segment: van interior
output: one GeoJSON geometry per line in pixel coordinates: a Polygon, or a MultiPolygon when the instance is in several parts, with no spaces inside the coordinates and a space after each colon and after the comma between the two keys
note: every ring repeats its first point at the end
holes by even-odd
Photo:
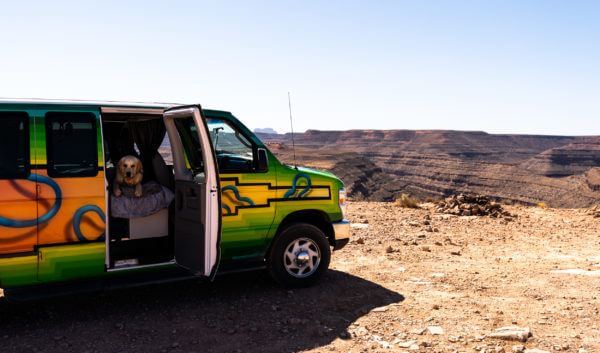
{"type": "Polygon", "coordinates": [[[159,264],[174,261],[174,234],[175,204],[173,200],[175,191],[175,182],[172,159],[170,155],[170,144],[162,114],[103,113],[102,123],[107,185],[108,210],[107,214],[108,220],[107,234],[108,268],[113,269],[159,264]],[[136,156],[141,162],[143,171],[143,193],[141,197],[128,194],[125,186],[122,196],[116,197],[113,192],[113,184],[118,172],[118,163],[121,158],[128,155],[136,156]]]}

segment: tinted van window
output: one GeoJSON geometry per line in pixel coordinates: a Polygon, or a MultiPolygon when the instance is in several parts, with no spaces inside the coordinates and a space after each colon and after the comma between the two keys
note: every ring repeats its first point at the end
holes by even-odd
{"type": "Polygon", "coordinates": [[[0,112],[0,179],[9,179],[24,178],[28,176],[30,172],[29,158],[29,117],[27,113],[23,112],[0,112]]]}
{"type": "Polygon", "coordinates": [[[95,115],[91,113],[61,112],[50,112],[45,115],[46,120],[45,124],[46,128],[46,149],[48,169],[48,175],[52,177],[78,177],[93,176],[97,175],[98,169],[98,161],[96,119],[95,115]]]}
{"type": "Polygon", "coordinates": [[[175,119],[175,124],[183,145],[186,159],[189,166],[194,173],[200,173],[204,171],[204,167],[202,157],[202,150],[198,135],[198,132],[193,118],[181,118],[179,119],[175,119]]]}

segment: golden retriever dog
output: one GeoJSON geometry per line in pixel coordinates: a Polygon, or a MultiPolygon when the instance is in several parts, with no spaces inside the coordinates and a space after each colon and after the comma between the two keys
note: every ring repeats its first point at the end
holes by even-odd
{"type": "Polygon", "coordinates": [[[119,160],[116,177],[113,183],[113,192],[114,196],[118,197],[122,195],[121,185],[123,185],[136,187],[134,193],[136,197],[142,197],[142,188],[143,170],[141,161],[135,156],[128,155],[123,157],[119,160]]]}

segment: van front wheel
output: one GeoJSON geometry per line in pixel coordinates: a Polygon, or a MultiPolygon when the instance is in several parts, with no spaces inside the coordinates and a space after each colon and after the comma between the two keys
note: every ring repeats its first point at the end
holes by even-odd
{"type": "Polygon", "coordinates": [[[273,278],[285,287],[303,287],[308,286],[316,282],[327,270],[330,262],[331,250],[324,233],[318,228],[310,224],[304,223],[297,223],[289,226],[283,230],[275,240],[268,261],[268,268],[273,278]]]}

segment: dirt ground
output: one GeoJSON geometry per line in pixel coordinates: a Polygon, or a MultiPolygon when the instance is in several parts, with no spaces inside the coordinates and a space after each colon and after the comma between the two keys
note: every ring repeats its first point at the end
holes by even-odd
{"type": "Polygon", "coordinates": [[[509,352],[535,348],[546,351],[582,352],[600,352],[600,220],[582,210],[561,210],[514,206],[507,209],[518,216],[514,221],[484,217],[462,217],[436,214],[430,206],[419,210],[400,208],[392,203],[356,203],[349,204],[349,217],[353,224],[353,239],[347,247],[333,254],[331,270],[319,284],[309,289],[287,290],[278,287],[262,272],[222,276],[210,284],[193,281],[19,303],[0,303],[0,352],[395,352],[509,352]],[[530,327],[532,334],[526,343],[488,338],[489,333],[502,326],[530,327]]]}

